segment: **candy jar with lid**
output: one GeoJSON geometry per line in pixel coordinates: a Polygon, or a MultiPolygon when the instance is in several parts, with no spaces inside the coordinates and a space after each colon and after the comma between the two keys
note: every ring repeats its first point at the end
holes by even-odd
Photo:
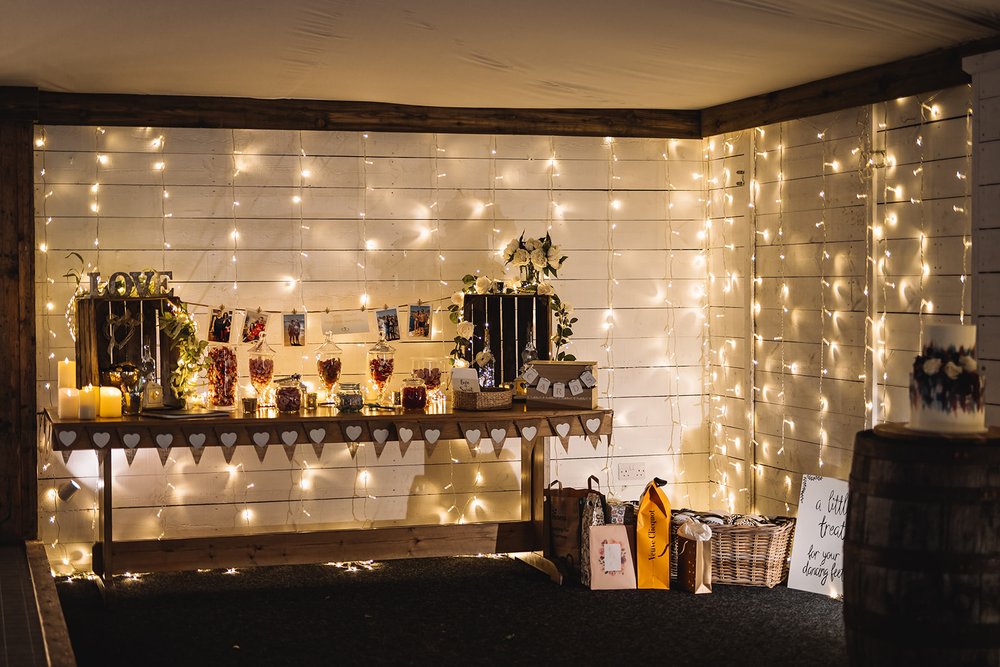
{"type": "Polygon", "coordinates": [[[279,412],[288,413],[296,413],[300,411],[303,405],[304,389],[300,376],[296,374],[279,379],[275,393],[275,406],[279,412]]]}
{"type": "Polygon", "coordinates": [[[236,350],[231,344],[214,343],[208,346],[207,357],[208,366],[207,375],[209,390],[209,406],[215,409],[228,410],[234,410],[236,406],[238,380],[238,370],[236,350]]]}
{"type": "Polygon", "coordinates": [[[322,404],[331,405],[335,403],[334,387],[338,382],[342,371],[341,348],[333,341],[333,332],[327,332],[325,342],[317,348],[315,355],[317,372],[321,385],[327,390],[327,400],[322,404]]]}
{"type": "Polygon", "coordinates": [[[363,407],[364,401],[361,389],[359,383],[338,383],[336,391],[336,405],[339,412],[351,413],[360,411],[363,407]]]}
{"type": "Polygon", "coordinates": [[[404,410],[424,410],[427,404],[427,389],[423,380],[417,377],[412,377],[404,380],[402,385],[401,394],[401,403],[404,410]]]}
{"type": "Polygon", "coordinates": [[[387,397],[386,389],[394,371],[394,357],[395,349],[385,341],[384,335],[380,334],[380,340],[367,353],[369,376],[378,389],[379,397],[378,403],[384,405],[392,405],[391,397],[387,397]]]}
{"type": "Polygon", "coordinates": [[[259,339],[248,351],[249,359],[249,369],[250,381],[257,394],[258,400],[258,407],[269,407],[267,399],[267,391],[271,384],[274,376],[274,361],[275,351],[266,343],[266,334],[261,333],[259,339]]]}

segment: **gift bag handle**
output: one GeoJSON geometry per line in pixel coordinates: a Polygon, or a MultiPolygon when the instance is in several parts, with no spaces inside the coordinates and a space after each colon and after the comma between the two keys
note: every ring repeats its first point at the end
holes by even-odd
{"type": "Polygon", "coordinates": [[[561,491],[563,487],[561,481],[557,480],[554,480],[549,484],[548,488],[551,489],[555,487],[559,490],[561,491]]]}
{"type": "Polygon", "coordinates": [[[594,475],[590,475],[587,482],[588,490],[592,491],[599,490],[600,484],[599,478],[594,475]],[[596,483],[597,489],[593,488],[596,483]]]}

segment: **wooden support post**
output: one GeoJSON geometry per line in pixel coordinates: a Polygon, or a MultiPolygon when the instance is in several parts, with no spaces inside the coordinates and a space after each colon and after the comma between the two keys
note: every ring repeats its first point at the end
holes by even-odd
{"type": "Polygon", "coordinates": [[[32,149],[33,127],[30,121],[0,114],[0,333],[0,358],[5,360],[0,381],[0,544],[35,539],[37,532],[36,422],[35,299],[34,287],[35,243],[33,204],[33,158],[32,149]]]}

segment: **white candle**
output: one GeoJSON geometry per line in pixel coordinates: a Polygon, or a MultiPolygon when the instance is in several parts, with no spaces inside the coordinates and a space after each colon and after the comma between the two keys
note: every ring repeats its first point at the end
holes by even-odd
{"type": "Polygon", "coordinates": [[[99,417],[121,417],[122,403],[122,393],[118,388],[112,387],[100,387],[99,417]]]}
{"type": "Polygon", "coordinates": [[[95,419],[97,417],[100,398],[99,388],[96,388],[91,385],[87,386],[79,390],[79,418],[83,420],[95,419]]]}
{"type": "Polygon", "coordinates": [[[74,388],[60,388],[58,392],[58,414],[60,419],[78,419],[80,404],[79,391],[74,388]]]}
{"type": "Polygon", "coordinates": [[[58,362],[58,388],[77,388],[76,373],[76,362],[66,359],[58,362]]]}

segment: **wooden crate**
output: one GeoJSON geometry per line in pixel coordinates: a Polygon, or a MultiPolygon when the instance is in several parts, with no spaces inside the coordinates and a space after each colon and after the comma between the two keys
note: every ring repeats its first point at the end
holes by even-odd
{"type": "Polygon", "coordinates": [[[535,361],[530,364],[540,375],[527,389],[527,407],[592,409],[597,407],[598,387],[596,383],[597,377],[597,362],[591,361],[535,361]],[[572,395],[568,386],[571,381],[579,379],[585,370],[590,370],[596,381],[592,388],[583,387],[583,391],[576,395],[572,395]],[[551,387],[544,394],[538,391],[539,381],[544,377],[552,384],[561,383],[566,386],[564,398],[555,398],[551,387]]]}
{"type": "Polygon", "coordinates": [[[77,335],[76,346],[78,386],[102,384],[101,375],[118,363],[129,362],[138,366],[141,360],[143,344],[148,344],[153,357],[157,360],[158,380],[163,387],[165,403],[169,405],[178,402],[170,385],[170,373],[177,363],[178,355],[170,339],[157,325],[163,313],[179,300],[165,296],[124,298],[123,297],[80,298],[77,302],[77,335]],[[112,328],[112,322],[127,317],[134,323],[112,328]]]}
{"type": "Polygon", "coordinates": [[[522,353],[527,343],[529,328],[534,324],[534,337],[539,359],[549,360],[549,340],[551,333],[551,314],[548,296],[530,294],[491,295],[467,294],[465,298],[463,316],[466,321],[472,322],[475,328],[470,349],[466,350],[466,360],[471,362],[475,355],[484,349],[484,332],[488,324],[490,333],[490,348],[495,359],[496,379],[497,384],[512,383],[519,373],[522,353]]]}

